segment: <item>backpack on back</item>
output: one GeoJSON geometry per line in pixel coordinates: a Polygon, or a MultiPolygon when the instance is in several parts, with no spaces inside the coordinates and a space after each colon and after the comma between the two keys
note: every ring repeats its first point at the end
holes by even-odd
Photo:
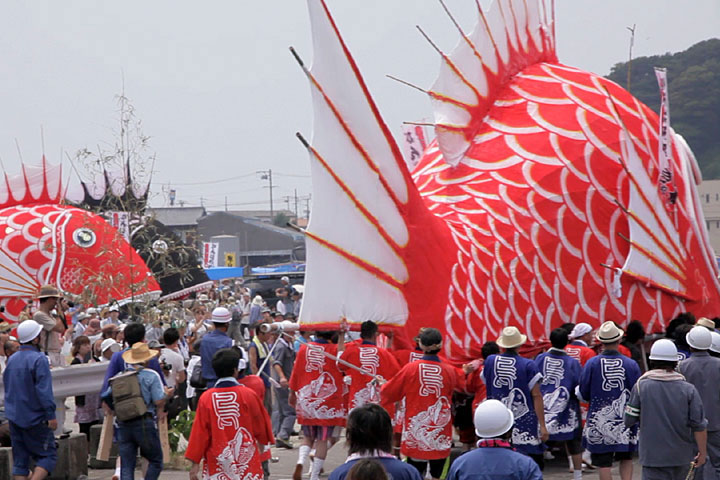
{"type": "Polygon", "coordinates": [[[123,421],[130,421],[145,415],[148,411],[147,406],[143,398],[138,377],[138,371],[134,370],[130,370],[116,375],[109,380],[112,388],[112,398],[114,406],[114,411],[118,420],[123,421]]]}

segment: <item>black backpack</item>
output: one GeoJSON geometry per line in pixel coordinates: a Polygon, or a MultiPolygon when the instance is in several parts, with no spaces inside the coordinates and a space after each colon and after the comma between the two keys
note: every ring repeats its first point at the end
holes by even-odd
{"type": "Polygon", "coordinates": [[[191,387],[198,389],[205,389],[207,386],[207,382],[202,376],[202,362],[200,361],[195,364],[191,373],[189,382],[191,387]]]}

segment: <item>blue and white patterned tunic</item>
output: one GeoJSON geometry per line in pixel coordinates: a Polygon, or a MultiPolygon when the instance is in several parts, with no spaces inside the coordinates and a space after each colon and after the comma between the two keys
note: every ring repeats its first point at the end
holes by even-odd
{"type": "Polygon", "coordinates": [[[592,453],[631,452],[637,450],[637,426],[626,428],[624,422],[624,411],[632,389],[641,374],[640,368],[636,362],[614,350],[605,350],[599,355],[590,359],[584,367],[578,389],[581,399],[590,402],[583,437],[583,446],[592,453]]]}
{"type": "Polygon", "coordinates": [[[552,348],[547,353],[540,354],[535,360],[538,370],[542,373],[543,377],[540,387],[543,398],[546,427],[550,435],[550,441],[562,441],[571,440],[579,426],[580,417],[579,402],[574,391],[579,383],[582,369],[579,362],[570,356],[563,350],[552,348]]]}
{"type": "Polygon", "coordinates": [[[513,352],[507,352],[501,354],[488,356],[484,364],[483,377],[487,390],[487,398],[500,400],[514,413],[515,421],[512,436],[512,444],[519,452],[527,454],[543,453],[543,446],[540,439],[538,419],[535,412],[531,392],[532,388],[542,379],[542,375],[538,370],[534,361],[524,358],[513,352]]]}

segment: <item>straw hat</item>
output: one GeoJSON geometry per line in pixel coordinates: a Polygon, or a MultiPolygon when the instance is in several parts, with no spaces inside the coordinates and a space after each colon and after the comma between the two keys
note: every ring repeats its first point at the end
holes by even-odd
{"type": "Polygon", "coordinates": [[[52,285],[45,285],[40,287],[37,296],[38,299],[51,298],[59,298],[63,296],[56,287],[52,285]]]}
{"type": "Polygon", "coordinates": [[[715,330],[715,325],[714,321],[705,317],[701,317],[703,318],[698,319],[696,323],[696,325],[710,329],[711,331],[715,330]]]}
{"type": "Polygon", "coordinates": [[[596,337],[599,342],[604,343],[613,343],[618,341],[623,337],[624,331],[616,326],[614,322],[610,321],[605,321],[601,326],[596,333],[596,337]]]}
{"type": "Polygon", "coordinates": [[[122,354],[122,357],[125,362],[129,364],[136,364],[143,363],[153,358],[159,354],[159,352],[155,350],[151,350],[146,343],[138,342],[133,345],[132,347],[122,354]]]}
{"type": "Polygon", "coordinates": [[[3,322],[0,322],[0,333],[5,333],[11,330],[12,329],[12,325],[5,321],[1,321],[3,322]]]}
{"type": "Polygon", "coordinates": [[[513,326],[503,328],[501,336],[500,336],[497,341],[498,346],[505,348],[514,348],[518,347],[526,342],[527,336],[523,334],[514,326],[513,326]]]}

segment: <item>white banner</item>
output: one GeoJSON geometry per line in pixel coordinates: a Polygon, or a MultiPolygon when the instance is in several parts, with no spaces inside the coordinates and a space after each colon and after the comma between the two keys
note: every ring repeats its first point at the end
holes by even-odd
{"type": "Polygon", "coordinates": [[[655,72],[659,87],[661,99],[660,114],[659,113],[658,162],[659,171],[658,178],[658,187],[663,203],[668,211],[674,211],[677,195],[674,179],[674,173],[671,156],[670,119],[668,93],[666,68],[655,68],[655,72]]]}
{"type": "Polygon", "coordinates": [[[412,172],[417,165],[424,151],[427,146],[427,142],[424,127],[420,125],[407,125],[403,125],[403,140],[402,144],[405,155],[406,163],[410,172],[412,172]]]}
{"type": "Polygon", "coordinates": [[[211,242],[203,242],[203,268],[212,268],[218,266],[218,261],[219,243],[211,242]]]}
{"type": "Polygon", "coordinates": [[[110,224],[117,229],[120,234],[129,242],[130,240],[129,213],[120,211],[109,211],[110,220],[110,224]]]}

